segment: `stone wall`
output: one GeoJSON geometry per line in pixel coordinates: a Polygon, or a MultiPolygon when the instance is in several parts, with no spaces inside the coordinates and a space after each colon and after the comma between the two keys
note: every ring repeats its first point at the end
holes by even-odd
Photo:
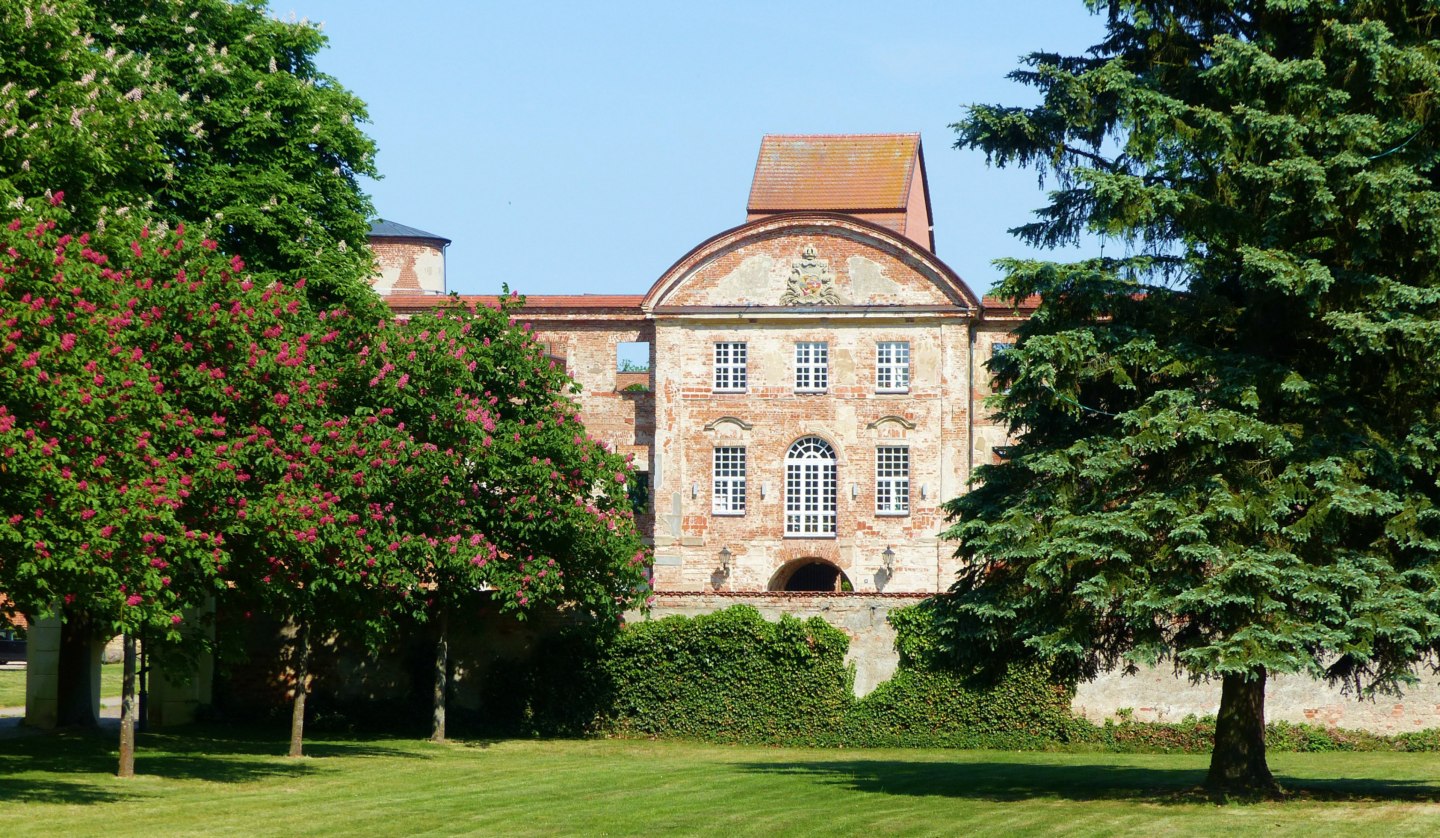
{"type": "MultiPolygon", "coordinates": [[[[866,695],[881,683],[892,677],[899,662],[895,649],[895,631],[888,621],[889,611],[913,605],[924,598],[918,594],[847,594],[779,592],[736,594],[713,592],[701,594],[658,594],[652,606],[651,620],[673,615],[694,616],[711,613],[741,603],[753,606],[768,620],[778,621],[783,613],[803,620],[817,615],[845,633],[850,640],[846,661],[855,665],[854,690],[857,696],[866,695]]],[[[631,613],[626,618],[632,621],[644,619],[640,613],[631,613]]]]}
{"type": "MultiPolygon", "coordinates": [[[[1440,678],[1426,671],[1421,684],[1407,690],[1400,696],[1377,696],[1374,700],[1362,699],[1309,677],[1293,675],[1270,676],[1266,691],[1266,719],[1364,730],[1381,734],[1396,734],[1440,726],[1440,678]]],[[[1076,713],[1097,722],[1116,717],[1118,711],[1127,711],[1138,721],[1177,722],[1189,715],[1212,716],[1219,712],[1220,682],[1192,684],[1185,677],[1176,677],[1169,668],[1151,668],[1130,677],[1111,672],[1079,687],[1072,706],[1076,713]]]]}

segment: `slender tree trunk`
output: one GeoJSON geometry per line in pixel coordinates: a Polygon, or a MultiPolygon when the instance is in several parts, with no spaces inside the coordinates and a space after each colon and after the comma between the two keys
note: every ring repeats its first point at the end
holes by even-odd
{"type": "Polygon", "coordinates": [[[447,610],[441,605],[438,621],[438,635],[435,658],[432,727],[431,740],[437,742],[446,741],[446,707],[448,688],[448,619],[447,610]]]}
{"type": "Polygon", "coordinates": [[[296,678],[293,702],[289,752],[288,757],[303,757],[303,733],[306,697],[308,692],[308,668],[310,653],[308,622],[300,621],[297,627],[294,662],[296,678]]]}
{"type": "Polygon", "coordinates": [[[148,643],[147,645],[143,633],[140,639],[138,681],[138,713],[137,728],[139,732],[147,732],[149,728],[148,714],[149,672],[148,643]]]}
{"type": "Polygon", "coordinates": [[[1267,673],[1263,668],[1248,674],[1226,674],[1223,680],[1221,704],[1217,720],[1212,758],[1205,785],[1212,793],[1273,794],[1280,791],[1266,762],[1264,698],[1267,673]]]}
{"type": "Polygon", "coordinates": [[[129,778],[134,776],[136,724],[136,686],[137,652],[135,635],[126,632],[123,641],[123,661],[122,706],[120,732],[119,761],[117,776],[121,778],[129,778]]]}
{"type": "Polygon", "coordinates": [[[93,661],[94,630],[87,615],[66,608],[61,615],[62,622],[57,677],[57,724],[62,727],[94,728],[99,725],[94,704],[93,661]]]}

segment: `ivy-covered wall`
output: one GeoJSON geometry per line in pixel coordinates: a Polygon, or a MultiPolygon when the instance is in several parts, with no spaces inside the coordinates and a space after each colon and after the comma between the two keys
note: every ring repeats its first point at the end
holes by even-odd
{"type": "MultiPolygon", "coordinates": [[[[1043,666],[1020,667],[993,681],[907,666],[866,697],[857,699],[852,692],[853,669],[845,663],[847,636],[820,618],[765,620],[753,606],[739,605],[703,616],[677,616],[631,625],[609,639],[572,631],[542,646],[535,664],[497,673],[485,703],[489,723],[533,734],[605,733],[695,738],[711,741],[849,746],[1043,747],[1071,737],[1070,691],[1053,684],[1043,666]]],[[[920,624],[900,622],[912,647],[920,624]]]]}

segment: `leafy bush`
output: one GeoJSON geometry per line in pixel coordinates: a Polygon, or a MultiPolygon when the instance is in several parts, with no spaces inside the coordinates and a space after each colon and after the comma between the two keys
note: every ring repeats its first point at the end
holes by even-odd
{"type": "Polygon", "coordinates": [[[691,737],[716,741],[807,743],[829,738],[840,725],[852,702],[853,673],[843,660],[849,643],[845,635],[816,616],[805,621],[783,616],[779,622],[766,621],[752,606],[738,605],[716,613],[691,618],[676,616],[630,626],[618,636],[603,663],[615,694],[605,725],[614,732],[691,737]]]}
{"type": "Polygon", "coordinates": [[[1070,711],[1071,689],[1054,683],[1046,666],[1036,663],[1015,666],[996,680],[948,671],[901,667],[893,678],[856,703],[848,714],[841,745],[860,746],[1037,749],[1070,741],[1083,730],[1070,711]]]}

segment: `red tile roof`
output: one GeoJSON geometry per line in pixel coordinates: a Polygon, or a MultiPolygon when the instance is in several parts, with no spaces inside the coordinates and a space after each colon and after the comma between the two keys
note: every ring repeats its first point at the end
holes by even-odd
{"type": "Polygon", "coordinates": [[[982,299],[982,308],[987,312],[1003,313],[1014,312],[1032,312],[1040,306],[1041,296],[1037,294],[1033,294],[1017,301],[1013,299],[987,295],[982,299]]]}
{"type": "MultiPolygon", "coordinates": [[[[579,295],[527,295],[524,312],[544,311],[549,312],[580,310],[633,310],[638,314],[644,295],[583,294],[579,295]]],[[[412,294],[392,294],[383,298],[393,310],[423,310],[442,305],[451,300],[449,296],[412,294]]],[[[459,297],[461,303],[473,302],[479,305],[497,306],[499,298],[492,295],[463,295],[459,297]]]]}
{"type": "Polygon", "coordinates": [[[750,213],[809,211],[905,210],[916,169],[920,139],[919,134],[880,134],[872,135],[769,135],[764,137],[747,206],[750,213]]]}
{"type": "Polygon", "coordinates": [[[584,294],[582,295],[530,295],[526,297],[526,308],[639,308],[645,295],[624,295],[584,294]]]}

